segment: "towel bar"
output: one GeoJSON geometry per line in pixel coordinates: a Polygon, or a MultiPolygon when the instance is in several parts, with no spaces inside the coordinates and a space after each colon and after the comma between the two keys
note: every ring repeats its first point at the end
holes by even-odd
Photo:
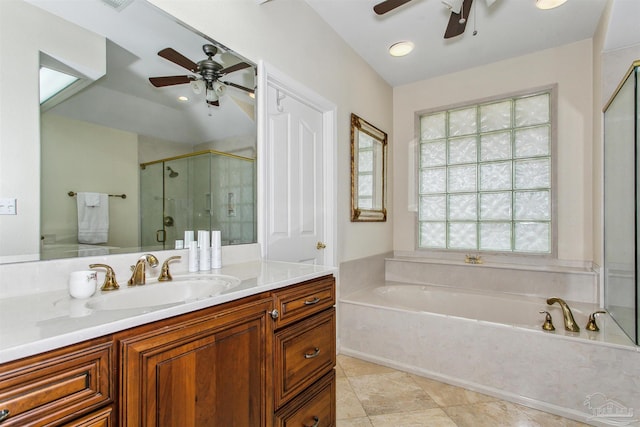
{"type": "MultiPolygon", "coordinates": [[[[126,194],[110,194],[107,196],[112,197],[118,197],[124,199],[126,199],[126,194]]],[[[70,191],[67,193],[69,197],[73,197],[76,196],[77,193],[72,191],[70,191]]]]}

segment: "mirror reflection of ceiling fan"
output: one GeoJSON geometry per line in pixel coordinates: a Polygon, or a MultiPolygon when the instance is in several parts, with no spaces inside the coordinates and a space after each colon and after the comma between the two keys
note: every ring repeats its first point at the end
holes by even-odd
{"type": "MultiPolygon", "coordinates": [[[[444,6],[451,10],[451,15],[443,37],[446,39],[455,37],[465,32],[466,24],[470,11],[473,0],[441,0],[444,6]]],[[[411,1],[412,0],[386,0],[375,5],[373,9],[376,14],[381,15],[385,14],[411,1]]],[[[487,7],[494,4],[496,0],[486,0],[487,7]]]]}
{"type": "Polygon", "coordinates": [[[219,97],[225,93],[227,85],[247,92],[252,95],[255,90],[227,81],[219,80],[226,75],[252,66],[245,62],[240,62],[225,68],[219,63],[212,59],[218,52],[217,48],[210,44],[205,44],[202,48],[207,58],[196,63],[187,58],[172,48],[166,48],[158,52],[158,55],[188,70],[196,75],[187,75],[156,77],[150,77],[149,80],[154,87],[163,87],[184,84],[190,84],[193,91],[197,94],[204,92],[206,101],[208,105],[219,106],[219,97]]]}

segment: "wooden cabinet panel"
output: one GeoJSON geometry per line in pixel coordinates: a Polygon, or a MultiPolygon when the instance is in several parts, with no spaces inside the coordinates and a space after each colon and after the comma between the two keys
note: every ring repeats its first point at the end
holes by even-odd
{"type": "Polygon", "coordinates": [[[333,276],[325,276],[325,277],[302,283],[293,287],[283,289],[274,292],[275,307],[279,312],[278,318],[274,322],[277,329],[305,318],[335,305],[335,280],[333,276]]]}
{"type": "Polygon", "coordinates": [[[266,376],[270,373],[271,344],[271,318],[267,316],[272,306],[271,299],[255,302],[152,332],[122,340],[121,382],[123,386],[120,398],[120,426],[173,426],[178,427],[215,426],[266,426],[269,395],[266,376]]]}
{"type": "Polygon", "coordinates": [[[274,427],[310,427],[314,426],[323,427],[330,427],[335,426],[336,418],[336,392],[335,371],[332,369],[330,373],[326,375],[301,395],[288,404],[275,414],[274,427]]]}
{"type": "Polygon", "coordinates": [[[108,407],[90,414],[67,424],[65,424],[65,427],[115,427],[115,423],[114,419],[113,408],[110,406],[108,407]]]}
{"type": "Polygon", "coordinates": [[[279,331],[275,335],[275,343],[274,358],[275,370],[274,383],[276,408],[280,407],[296,395],[302,392],[314,382],[331,370],[335,365],[336,350],[335,345],[335,308],[331,308],[293,325],[279,331]]]}
{"type": "Polygon", "coordinates": [[[59,425],[64,422],[112,401],[112,341],[103,339],[50,352],[39,356],[5,364],[0,367],[0,409],[9,410],[9,417],[2,422],[2,426],[26,426],[59,425]]]}

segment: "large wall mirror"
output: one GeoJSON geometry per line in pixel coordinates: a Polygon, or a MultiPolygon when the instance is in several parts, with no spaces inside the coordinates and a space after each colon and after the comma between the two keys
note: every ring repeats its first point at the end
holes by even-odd
{"type": "Polygon", "coordinates": [[[351,118],[351,188],[352,198],[351,221],[355,222],[370,221],[386,221],[386,170],[387,134],[356,115],[352,113],[351,118]]]}
{"type": "MultiPolygon", "coordinates": [[[[26,225],[39,230],[39,242],[32,245],[39,254],[1,253],[0,262],[98,255],[168,249],[173,249],[186,230],[222,230],[223,244],[256,243],[256,66],[214,40],[187,27],[143,0],[116,2],[105,0],[25,0],[17,13],[34,14],[33,28],[22,28],[13,38],[19,51],[23,34],[42,33],[51,27],[51,36],[44,44],[65,43],[68,57],[53,46],[39,46],[40,66],[75,76],[80,79],[40,105],[40,159],[28,156],[16,160],[24,163],[22,170],[40,174],[39,196],[40,222],[26,225]],[[108,237],[94,243],[78,239],[80,229],[86,227],[80,219],[91,206],[85,195],[106,194],[108,237]],[[73,36],[59,36],[67,26],[73,36]],[[80,65],[77,59],[80,55],[90,59],[80,65]]],[[[40,93],[49,84],[41,81],[40,93]]],[[[12,53],[2,51],[3,61],[12,53]]],[[[19,85],[39,83],[22,81],[19,85]]]]}

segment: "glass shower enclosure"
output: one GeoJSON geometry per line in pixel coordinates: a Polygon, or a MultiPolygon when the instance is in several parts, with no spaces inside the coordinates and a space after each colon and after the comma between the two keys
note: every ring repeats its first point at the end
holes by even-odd
{"type": "Polygon", "coordinates": [[[630,338],[639,345],[640,311],[640,291],[638,281],[638,268],[640,264],[640,252],[637,245],[640,240],[639,216],[640,212],[639,182],[640,174],[639,138],[640,132],[639,75],[640,61],[635,61],[604,110],[604,277],[605,307],[630,338]]]}
{"type": "Polygon", "coordinates": [[[248,158],[218,151],[208,150],[140,164],[140,242],[144,250],[174,249],[177,240],[183,240],[185,230],[193,230],[197,237],[197,230],[221,230],[222,245],[253,243],[257,241],[256,218],[255,159],[248,158]]]}

